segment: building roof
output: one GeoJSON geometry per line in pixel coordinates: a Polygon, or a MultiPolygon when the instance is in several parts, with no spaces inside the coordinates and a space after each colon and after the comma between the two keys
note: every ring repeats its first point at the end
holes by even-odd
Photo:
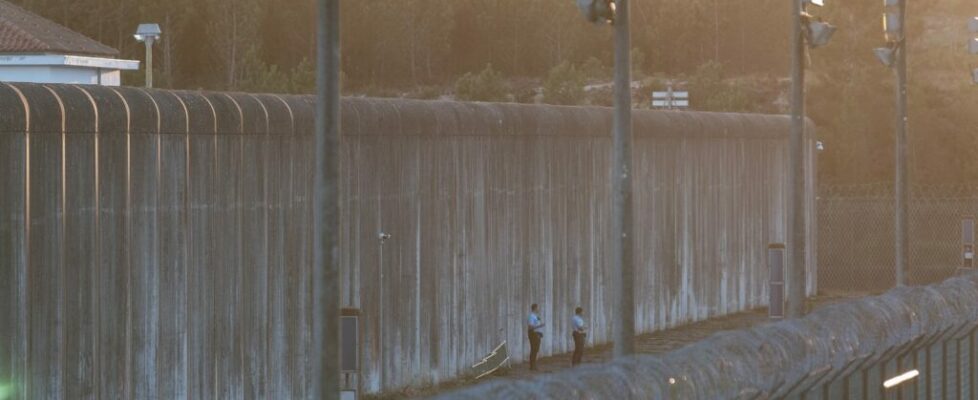
{"type": "Polygon", "coordinates": [[[117,56],[119,51],[26,10],[5,0],[0,0],[0,53],[52,53],[76,55],[105,56],[117,56]]]}

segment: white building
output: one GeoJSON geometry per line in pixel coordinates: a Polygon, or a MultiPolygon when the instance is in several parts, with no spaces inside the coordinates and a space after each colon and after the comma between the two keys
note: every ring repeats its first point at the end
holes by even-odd
{"type": "Polygon", "coordinates": [[[0,81],[14,82],[92,84],[111,86],[119,86],[121,82],[121,70],[139,70],[139,61],[115,59],[119,54],[118,50],[114,49],[30,12],[5,0],[0,0],[0,81]]]}

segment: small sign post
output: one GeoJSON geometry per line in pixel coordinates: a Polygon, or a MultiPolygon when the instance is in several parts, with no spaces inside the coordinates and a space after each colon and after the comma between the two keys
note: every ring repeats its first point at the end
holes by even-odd
{"type": "Polygon", "coordinates": [[[689,93],[686,91],[674,91],[672,86],[669,86],[667,91],[657,91],[653,92],[652,101],[652,108],[659,109],[666,109],[671,110],[688,108],[690,104],[689,99],[689,93]]]}
{"type": "Polygon", "coordinates": [[[769,317],[773,319],[780,319],[784,318],[785,304],[785,287],[784,283],[786,255],[786,248],[784,244],[769,244],[767,252],[767,261],[769,269],[769,317]]]}

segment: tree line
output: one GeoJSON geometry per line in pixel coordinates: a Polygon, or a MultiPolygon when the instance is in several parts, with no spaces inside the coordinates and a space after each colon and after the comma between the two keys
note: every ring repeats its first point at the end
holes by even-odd
{"type": "MultiPolygon", "coordinates": [[[[572,0],[342,0],[342,83],[346,94],[436,98],[449,92],[460,99],[531,102],[542,101],[551,103],[610,105],[610,92],[581,93],[583,84],[610,80],[613,50],[612,28],[585,23],[572,0]]],[[[142,59],[143,47],[131,37],[138,23],[160,22],[165,36],[156,49],[157,86],[167,88],[299,93],[313,93],[317,2],[306,0],[12,0],[26,8],[120,50],[123,58],[142,59]]],[[[779,113],[787,112],[789,0],[632,0],[633,72],[646,83],[640,91],[658,89],[668,80],[685,81],[696,110],[779,113]]],[[[811,10],[840,28],[830,45],[811,52],[808,58],[808,112],[827,148],[819,158],[821,180],[828,183],[884,182],[892,179],[893,73],[873,59],[872,49],[883,45],[881,27],[882,1],[827,0],[827,6],[811,10]]],[[[978,143],[978,94],[967,73],[977,63],[964,49],[966,17],[977,13],[972,0],[913,0],[909,6],[911,178],[935,182],[978,182],[978,157],[972,156],[978,143]]],[[[137,71],[123,75],[125,84],[141,85],[143,75],[137,71]]]]}
{"type": "MultiPolygon", "coordinates": [[[[410,86],[451,83],[466,73],[480,71],[490,64],[505,77],[543,77],[553,68],[565,62],[581,64],[593,57],[608,65],[612,64],[612,29],[592,26],[582,21],[572,0],[358,0],[342,2],[342,55],[345,83],[349,88],[410,86]]],[[[143,49],[131,36],[139,23],[154,22],[161,24],[165,38],[159,43],[156,68],[163,87],[228,90],[267,89],[309,93],[315,46],[315,2],[307,0],[167,0],[13,0],[28,9],[120,50],[124,58],[141,59],[143,49]]],[[[680,73],[712,60],[740,73],[780,73],[787,65],[786,47],[784,31],[786,9],[781,0],[658,0],[633,2],[633,45],[648,56],[639,68],[649,72],[680,73]]],[[[132,73],[128,83],[138,84],[141,76],[132,73]]]]}

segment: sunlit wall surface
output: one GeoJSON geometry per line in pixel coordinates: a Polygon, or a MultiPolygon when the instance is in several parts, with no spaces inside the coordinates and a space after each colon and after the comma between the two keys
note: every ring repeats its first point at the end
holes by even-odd
{"type": "MultiPolygon", "coordinates": [[[[7,323],[0,324],[0,383],[16,382],[15,398],[296,398],[307,394],[311,313],[313,97],[157,91],[129,88],[14,84],[0,86],[0,309],[7,323]]],[[[594,342],[610,339],[612,289],[608,267],[610,196],[609,170],[611,113],[609,109],[347,98],[343,105],[341,237],[343,305],[361,309],[363,390],[375,392],[457,378],[505,339],[517,361],[528,354],[523,316],[530,303],[540,303],[548,327],[544,355],[571,349],[568,317],[577,304],[588,309],[594,342]]],[[[648,331],[765,305],[767,274],[764,257],[768,243],[785,241],[787,118],[778,116],[636,111],[634,145],[638,331],[648,331]]],[[[815,255],[809,251],[809,278],[814,276],[815,255]]],[[[810,140],[807,164],[815,171],[810,140]]]]}

